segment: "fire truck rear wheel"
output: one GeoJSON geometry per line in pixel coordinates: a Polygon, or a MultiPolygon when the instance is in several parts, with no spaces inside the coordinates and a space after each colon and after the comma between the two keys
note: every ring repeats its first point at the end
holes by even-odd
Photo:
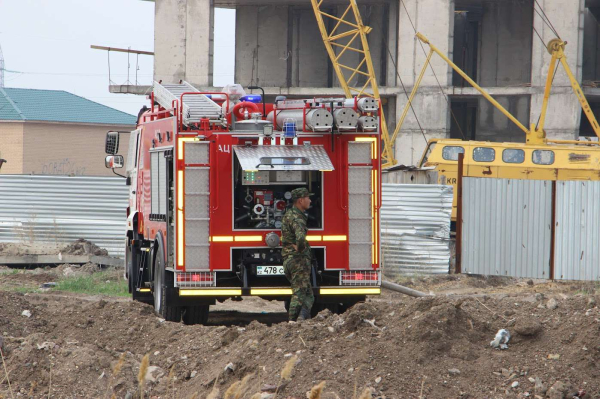
{"type": "Polygon", "coordinates": [[[199,306],[189,306],[185,308],[183,315],[183,320],[184,324],[188,325],[201,324],[206,324],[208,320],[209,312],[209,305],[203,305],[199,306]]]}
{"type": "Polygon", "coordinates": [[[154,289],[153,291],[155,312],[167,321],[176,322],[181,321],[181,308],[177,306],[172,306],[165,304],[166,288],[174,285],[174,278],[173,273],[165,271],[163,251],[160,246],[155,256],[154,283],[154,289]]]}

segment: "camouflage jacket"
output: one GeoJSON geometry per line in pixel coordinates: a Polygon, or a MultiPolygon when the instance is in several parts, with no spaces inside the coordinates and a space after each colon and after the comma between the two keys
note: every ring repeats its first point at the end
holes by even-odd
{"type": "Polygon", "coordinates": [[[282,256],[285,257],[296,255],[302,255],[311,258],[312,254],[310,245],[306,239],[307,229],[307,216],[295,206],[293,206],[285,212],[282,222],[282,256]],[[298,251],[296,251],[292,245],[293,244],[297,245],[298,251]]]}

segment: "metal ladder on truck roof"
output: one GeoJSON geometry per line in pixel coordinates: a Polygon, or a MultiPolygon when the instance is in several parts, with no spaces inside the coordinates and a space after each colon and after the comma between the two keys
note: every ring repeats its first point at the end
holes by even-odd
{"type": "MultiPolygon", "coordinates": [[[[182,123],[187,126],[193,123],[199,123],[202,118],[208,119],[213,123],[224,123],[222,107],[203,94],[196,94],[194,95],[187,95],[183,97],[183,101],[181,105],[182,111],[182,123]]],[[[174,100],[181,101],[181,94],[190,92],[199,93],[201,92],[185,80],[178,84],[162,84],[154,81],[154,99],[163,107],[167,109],[171,108],[174,100]]]]}

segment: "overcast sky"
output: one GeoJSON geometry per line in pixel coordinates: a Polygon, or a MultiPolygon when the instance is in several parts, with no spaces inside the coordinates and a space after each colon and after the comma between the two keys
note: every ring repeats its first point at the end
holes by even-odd
{"type": "MultiPolygon", "coordinates": [[[[154,3],[138,0],[0,0],[0,43],[5,61],[5,87],[64,90],[135,115],[147,100],[141,96],[108,93],[109,77],[108,52],[90,49],[90,45],[95,45],[153,51],[154,35],[154,3]]],[[[235,11],[216,9],[215,14],[215,69],[214,82],[216,86],[233,82],[233,72],[234,34],[218,28],[233,25],[235,11]],[[224,20],[230,23],[220,23],[224,20]]],[[[110,52],[110,78],[114,84],[125,84],[128,80],[135,85],[137,65],[137,80],[139,84],[148,85],[152,83],[153,57],[129,55],[129,61],[126,53],[110,52]]]]}

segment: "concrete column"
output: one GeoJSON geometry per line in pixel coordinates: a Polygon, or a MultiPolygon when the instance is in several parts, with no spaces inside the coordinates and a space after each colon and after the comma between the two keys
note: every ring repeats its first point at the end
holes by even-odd
{"type": "Polygon", "coordinates": [[[174,82],[185,78],[186,60],[186,0],[157,0],[155,3],[155,27],[154,50],[155,54],[154,61],[154,79],[157,81],[162,80],[166,82],[174,82]]]}
{"type": "MultiPolygon", "coordinates": [[[[583,57],[583,26],[585,6],[585,0],[537,0],[563,41],[568,42],[565,51],[568,63],[573,73],[581,82],[583,57]]],[[[567,76],[563,68],[559,66],[553,84],[545,125],[545,130],[548,138],[555,139],[574,139],[578,136],[581,111],[580,105],[572,90],[567,76]]],[[[546,48],[546,44],[556,36],[537,13],[534,13],[534,27],[544,40],[544,45],[535,34],[532,49],[532,87],[536,89],[536,94],[532,95],[530,121],[535,124],[539,117],[543,100],[543,93],[551,57],[546,48]]]]}
{"type": "Polygon", "coordinates": [[[235,82],[244,85],[257,85],[265,87],[286,87],[288,79],[288,60],[293,54],[288,48],[288,6],[237,6],[236,11],[236,31],[235,82]]]}
{"type": "MultiPolygon", "coordinates": [[[[402,82],[409,93],[412,88],[426,59],[426,54],[429,50],[428,46],[421,44],[415,36],[415,29],[423,34],[443,53],[452,59],[453,28],[454,18],[454,0],[405,0],[398,8],[399,17],[398,36],[398,69],[402,82]]],[[[416,165],[426,145],[426,139],[446,137],[449,133],[449,105],[439,86],[446,87],[451,85],[451,70],[447,63],[434,54],[431,64],[436,75],[428,68],[413,103],[417,118],[410,110],[395,144],[395,153],[399,164],[416,165]]],[[[402,93],[397,96],[396,120],[398,120],[407,101],[407,96],[402,93]]]]}
{"type": "Polygon", "coordinates": [[[386,53],[387,67],[387,75],[385,85],[393,87],[398,85],[396,66],[399,62],[398,51],[398,34],[399,30],[398,25],[400,2],[391,2],[389,5],[389,13],[387,17],[388,28],[387,33],[388,37],[387,44],[395,62],[395,65],[394,63],[387,53],[388,49],[383,49],[386,53]]]}
{"type": "Polygon", "coordinates": [[[245,87],[251,85],[257,84],[256,79],[257,73],[256,69],[257,65],[258,45],[257,27],[258,25],[257,11],[256,7],[244,6],[239,6],[236,8],[235,51],[235,70],[234,81],[245,87]]]}
{"type": "Polygon", "coordinates": [[[205,86],[212,85],[213,23],[213,8],[210,0],[156,0],[155,5],[154,79],[166,82],[176,82],[180,80],[186,80],[196,85],[205,86]]]}
{"type": "Polygon", "coordinates": [[[186,80],[198,86],[212,86],[213,82],[212,71],[214,47],[214,8],[211,0],[187,0],[187,5],[186,18],[188,22],[186,25],[186,80]]]}
{"type": "Polygon", "coordinates": [[[292,19],[293,23],[290,27],[288,37],[291,38],[289,71],[291,71],[290,83],[290,87],[327,87],[328,83],[328,62],[329,58],[324,45],[322,39],[313,10],[297,7],[290,7],[292,15],[292,19]]]}

